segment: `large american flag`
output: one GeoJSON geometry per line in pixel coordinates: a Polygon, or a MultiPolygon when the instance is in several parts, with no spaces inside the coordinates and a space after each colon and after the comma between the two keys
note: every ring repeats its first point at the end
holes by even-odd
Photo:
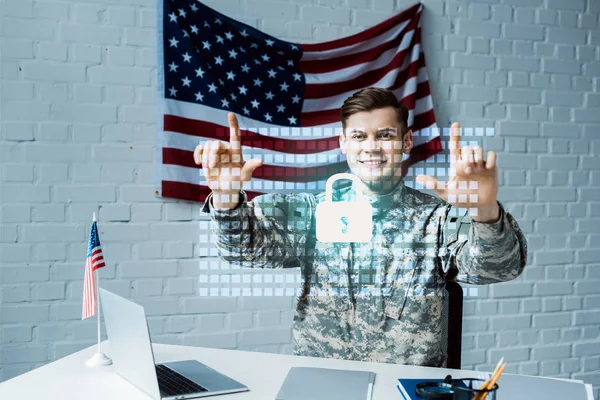
{"type": "Polygon", "coordinates": [[[203,202],[210,192],[199,166],[194,164],[193,151],[196,145],[210,139],[230,140],[226,114],[231,111],[237,114],[241,130],[241,140],[244,159],[261,158],[264,164],[255,170],[252,181],[245,183],[244,188],[250,198],[263,193],[299,191],[316,192],[324,190],[326,181],[333,173],[350,172],[345,157],[340,151],[338,138],[341,129],[340,108],[344,100],[359,89],[372,86],[390,88],[409,110],[408,124],[414,133],[415,147],[404,164],[404,174],[408,167],[442,150],[436,125],[421,40],[420,18],[424,7],[418,4],[379,24],[352,36],[318,44],[300,44],[283,41],[217,12],[198,1],[186,0],[164,0],[159,9],[158,119],[156,193],[162,196],[203,202]]]}
{"type": "Polygon", "coordinates": [[[86,261],[85,270],[83,290],[82,320],[94,315],[96,312],[97,295],[94,275],[94,271],[105,266],[102,250],[98,234],[96,221],[94,221],[91,228],[86,261]]]}

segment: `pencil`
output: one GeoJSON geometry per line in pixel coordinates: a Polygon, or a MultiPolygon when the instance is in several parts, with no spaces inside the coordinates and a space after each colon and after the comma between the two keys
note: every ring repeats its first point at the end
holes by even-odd
{"type": "MultiPolygon", "coordinates": [[[[488,390],[493,387],[495,383],[490,385],[490,384],[496,376],[502,367],[503,362],[505,366],[504,359],[504,357],[502,357],[496,366],[493,372],[491,377],[486,381],[484,382],[480,388],[480,390],[488,390]]],[[[477,394],[474,398],[474,400],[483,400],[487,395],[487,393],[477,393],[477,394]]]]}
{"type": "MultiPolygon", "coordinates": [[[[492,389],[498,380],[501,374],[503,373],[506,363],[504,363],[500,368],[496,374],[494,376],[491,381],[488,385],[487,390],[488,390],[492,389]]],[[[484,393],[483,392],[483,396],[481,400],[485,400],[488,394],[488,392],[484,393]]]]}

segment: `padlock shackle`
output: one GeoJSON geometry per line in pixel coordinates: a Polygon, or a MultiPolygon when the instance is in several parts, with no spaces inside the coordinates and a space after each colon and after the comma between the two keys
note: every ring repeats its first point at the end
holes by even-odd
{"type": "Polygon", "coordinates": [[[363,191],[364,183],[356,175],[348,173],[340,173],[332,175],[327,181],[326,184],[326,202],[333,202],[332,194],[333,190],[333,182],[337,180],[344,179],[348,179],[354,181],[356,184],[356,189],[355,187],[357,201],[364,201],[366,200],[363,195],[363,191]]]}

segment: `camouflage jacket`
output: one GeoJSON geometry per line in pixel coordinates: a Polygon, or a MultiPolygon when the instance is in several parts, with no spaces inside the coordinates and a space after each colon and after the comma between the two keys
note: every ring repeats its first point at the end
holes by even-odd
{"type": "MultiPolygon", "coordinates": [[[[306,193],[261,195],[248,202],[243,190],[239,205],[230,210],[215,210],[211,203],[212,194],[207,198],[202,211],[211,215],[211,224],[220,258],[243,267],[264,268],[301,268],[303,285],[298,291],[293,331],[296,355],[441,367],[446,366],[446,297],[445,282],[449,280],[472,284],[487,284],[511,280],[519,276],[525,267],[527,256],[526,240],[513,217],[505,211],[500,203],[501,215],[496,223],[479,223],[463,217],[454,222],[452,206],[441,199],[413,189],[400,182],[394,191],[384,196],[365,196],[372,206],[373,234],[370,243],[322,243],[317,241],[315,231],[315,210],[317,204],[325,201],[325,192],[315,195],[306,193]]],[[[333,192],[333,201],[355,201],[355,192],[349,187],[333,192]]]]}

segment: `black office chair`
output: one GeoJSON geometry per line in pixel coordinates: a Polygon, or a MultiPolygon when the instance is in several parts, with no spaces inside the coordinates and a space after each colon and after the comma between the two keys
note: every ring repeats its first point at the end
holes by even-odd
{"type": "Polygon", "coordinates": [[[446,283],[446,289],[448,294],[445,306],[447,312],[446,316],[447,326],[447,368],[457,369],[461,369],[462,328],[463,306],[463,288],[456,282],[452,281],[446,283]]]}

